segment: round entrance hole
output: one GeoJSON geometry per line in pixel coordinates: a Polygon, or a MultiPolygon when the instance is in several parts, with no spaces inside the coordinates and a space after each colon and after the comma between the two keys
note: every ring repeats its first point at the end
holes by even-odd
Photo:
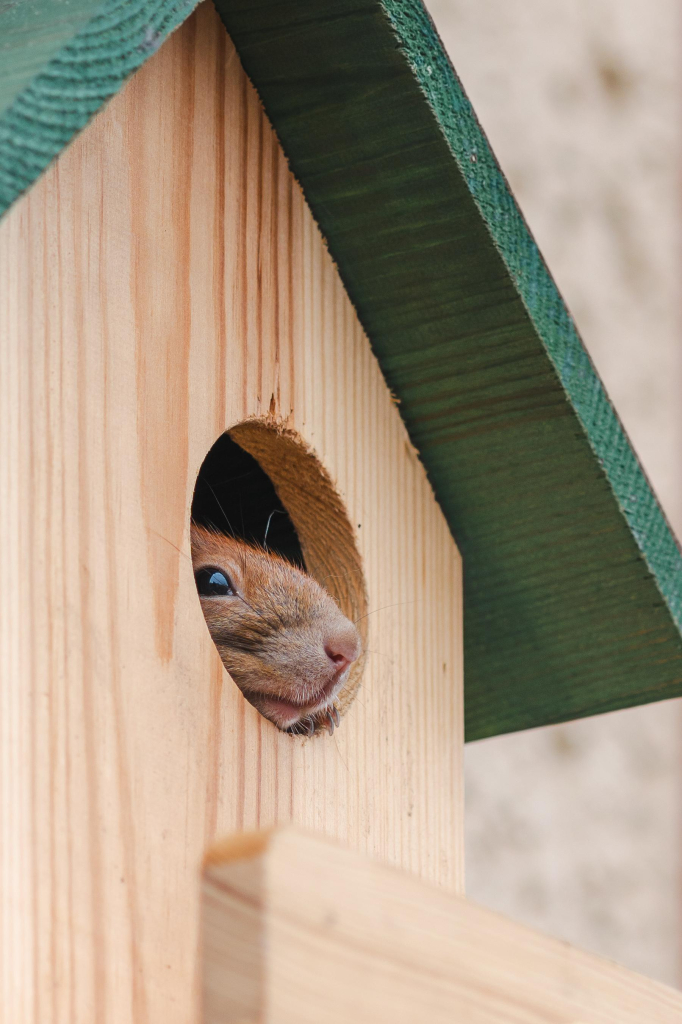
{"type": "MultiPolygon", "coordinates": [[[[360,635],[362,651],[366,651],[367,599],[361,561],[348,515],[329,475],[314,453],[294,431],[270,420],[248,420],[232,428],[215,442],[205,459],[198,476],[192,506],[192,522],[273,552],[309,574],[328,592],[348,619],[355,623],[360,635]]],[[[339,714],[344,715],[359,687],[364,659],[361,655],[350,667],[348,676],[336,699],[339,714]]]]}

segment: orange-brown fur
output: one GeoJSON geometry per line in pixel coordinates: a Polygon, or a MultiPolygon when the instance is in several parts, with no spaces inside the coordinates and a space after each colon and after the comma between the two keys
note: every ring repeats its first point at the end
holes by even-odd
{"type": "Polygon", "coordinates": [[[312,732],[323,725],[333,731],[333,724],[339,722],[335,699],[346,681],[350,665],[360,654],[360,639],[356,628],[342,613],[333,599],[315,580],[278,556],[228,536],[193,525],[192,530],[192,552],[195,575],[208,568],[217,568],[228,577],[235,591],[234,596],[201,596],[201,603],[210,632],[226,668],[245,696],[263,715],[283,730],[312,732]]]}

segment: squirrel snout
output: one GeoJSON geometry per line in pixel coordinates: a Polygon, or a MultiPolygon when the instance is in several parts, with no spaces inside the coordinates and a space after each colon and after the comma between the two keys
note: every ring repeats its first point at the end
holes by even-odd
{"type": "Polygon", "coordinates": [[[344,673],[349,666],[356,660],[360,652],[360,643],[357,631],[349,622],[347,630],[339,631],[327,637],[324,647],[325,652],[332,663],[338,676],[344,673]]]}

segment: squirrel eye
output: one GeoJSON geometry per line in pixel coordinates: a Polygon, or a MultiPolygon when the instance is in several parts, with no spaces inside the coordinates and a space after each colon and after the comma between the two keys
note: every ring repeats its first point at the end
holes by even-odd
{"type": "Polygon", "coordinates": [[[198,591],[201,596],[223,596],[234,595],[235,591],[229,578],[222,570],[214,567],[204,567],[196,573],[195,578],[198,591]]]}

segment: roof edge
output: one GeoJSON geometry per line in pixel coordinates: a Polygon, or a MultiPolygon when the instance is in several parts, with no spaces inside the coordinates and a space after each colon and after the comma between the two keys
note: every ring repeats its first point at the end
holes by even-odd
{"type": "MultiPolygon", "coordinates": [[[[197,4],[197,0],[99,0],[90,4],[82,2],[76,31],[19,92],[0,116],[0,216],[30,186],[107,101],[117,93],[130,75],[136,71],[189,15],[197,4]]],[[[38,21],[32,35],[18,37],[16,45],[38,47],[49,55],[50,46],[40,38],[54,36],[55,31],[49,3],[35,5],[45,8],[45,17],[38,21]]],[[[9,7],[0,17],[0,27],[12,17],[13,9],[9,7]]],[[[74,27],[70,22],[63,30],[67,34],[74,27]]],[[[8,66],[6,76],[14,73],[8,66]]]]}

